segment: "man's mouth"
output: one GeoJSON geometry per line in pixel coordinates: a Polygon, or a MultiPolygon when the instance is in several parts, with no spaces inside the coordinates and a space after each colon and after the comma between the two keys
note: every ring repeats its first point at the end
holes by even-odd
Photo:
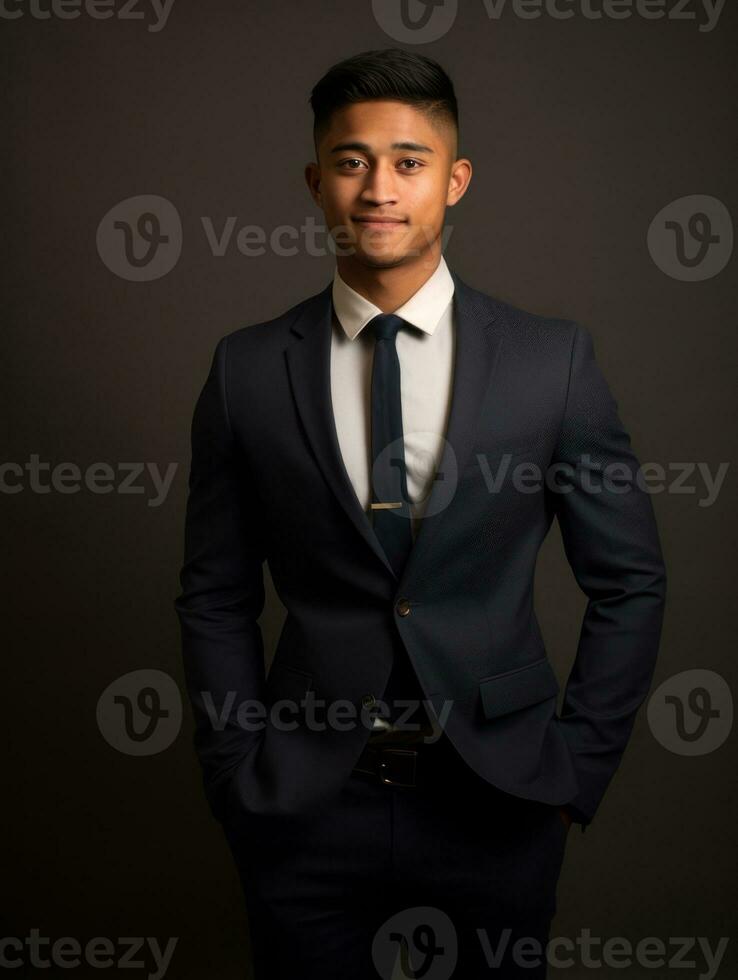
{"type": "Polygon", "coordinates": [[[378,216],[357,216],[352,220],[356,223],[373,230],[392,230],[406,223],[406,219],[391,218],[378,216]]]}

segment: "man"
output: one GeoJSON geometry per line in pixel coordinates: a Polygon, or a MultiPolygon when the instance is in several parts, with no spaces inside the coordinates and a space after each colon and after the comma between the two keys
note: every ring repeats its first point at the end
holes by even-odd
{"type": "Polygon", "coordinates": [[[462,199],[472,176],[471,162],[458,156],[458,111],[452,83],[436,61],[394,49],[361,54],[333,67],[312,90],[316,160],[305,168],[307,184],[338,246],[334,281],[278,318],[234,331],[220,340],[194,414],[182,592],[176,602],[205,790],[233,850],[246,897],[258,978],[389,977],[394,956],[402,948],[405,965],[424,976],[433,957],[453,959],[444,976],[483,977],[500,944],[499,977],[545,977],[545,946],[570,819],[590,823],[620,760],[652,678],[663,616],[665,573],[650,498],[638,480],[638,465],[585,328],[570,321],[533,315],[471,288],[446,266],[441,247],[445,210],[462,199]],[[532,598],[536,555],[556,516],[569,563],[589,601],[560,716],[556,712],[557,683],[536,621],[532,598]],[[264,605],[263,560],[288,613],[267,678],[258,618],[264,605]],[[537,966],[514,944],[539,942],[537,966]]]}

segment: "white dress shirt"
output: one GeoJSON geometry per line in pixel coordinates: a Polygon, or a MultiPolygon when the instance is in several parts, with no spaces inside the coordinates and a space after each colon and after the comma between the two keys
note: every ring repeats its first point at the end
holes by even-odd
{"type": "MultiPolygon", "coordinates": [[[[433,273],[408,301],[392,312],[418,329],[403,328],[397,333],[396,348],[400,364],[403,434],[413,539],[415,539],[442,452],[451,400],[455,351],[455,328],[452,298],[455,285],[442,255],[433,273]]],[[[364,327],[382,311],[344,282],[336,268],[332,290],[334,312],[330,371],[332,406],[339,445],[345,466],[359,502],[371,519],[371,380],[375,338],[364,327]]]]}

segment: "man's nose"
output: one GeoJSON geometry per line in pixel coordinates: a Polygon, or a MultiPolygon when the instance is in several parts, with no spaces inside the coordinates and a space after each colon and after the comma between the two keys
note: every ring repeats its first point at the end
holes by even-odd
{"type": "Polygon", "coordinates": [[[398,178],[391,164],[374,166],[367,174],[364,180],[360,199],[368,203],[379,204],[391,203],[397,200],[397,189],[396,182],[398,178]]]}

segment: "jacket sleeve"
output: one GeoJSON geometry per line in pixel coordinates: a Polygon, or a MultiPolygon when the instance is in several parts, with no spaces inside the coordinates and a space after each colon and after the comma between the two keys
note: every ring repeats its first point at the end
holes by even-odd
{"type": "Polygon", "coordinates": [[[617,405],[596,362],[591,335],[582,325],[575,325],[566,405],[553,461],[556,465],[547,480],[561,531],[566,555],[578,584],[588,599],[574,662],[567,680],[559,723],[571,750],[579,784],[579,793],[569,802],[575,819],[585,825],[591,821],[618,766],[630,736],[638,709],[647,696],[655,668],[665,604],[666,574],[651,499],[639,473],[639,462],[630,448],[630,440],[619,417],[617,405]]]}
{"type": "Polygon", "coordinates": [[[254,699],[263,702],[265,672],[262,634],[257,621],[264,607],[263,564],[265,553],[259,530],[258,506],[248,480],[244,457],[234,438],[229,419],[226,386],[227,336],[218,341],[208,376],[195,407],[191,429],[191,462],[185,524],[184,562],[180,574],[181,591],[174,603],[180,623],[185,680],[195,722],[194,744],[202,769],[205,793],[214,816],[223,820],[228,779],[240,761],[257,746],[260,736],[252,714],[244,725],[236,713],[244,701],[254,699]]]}

